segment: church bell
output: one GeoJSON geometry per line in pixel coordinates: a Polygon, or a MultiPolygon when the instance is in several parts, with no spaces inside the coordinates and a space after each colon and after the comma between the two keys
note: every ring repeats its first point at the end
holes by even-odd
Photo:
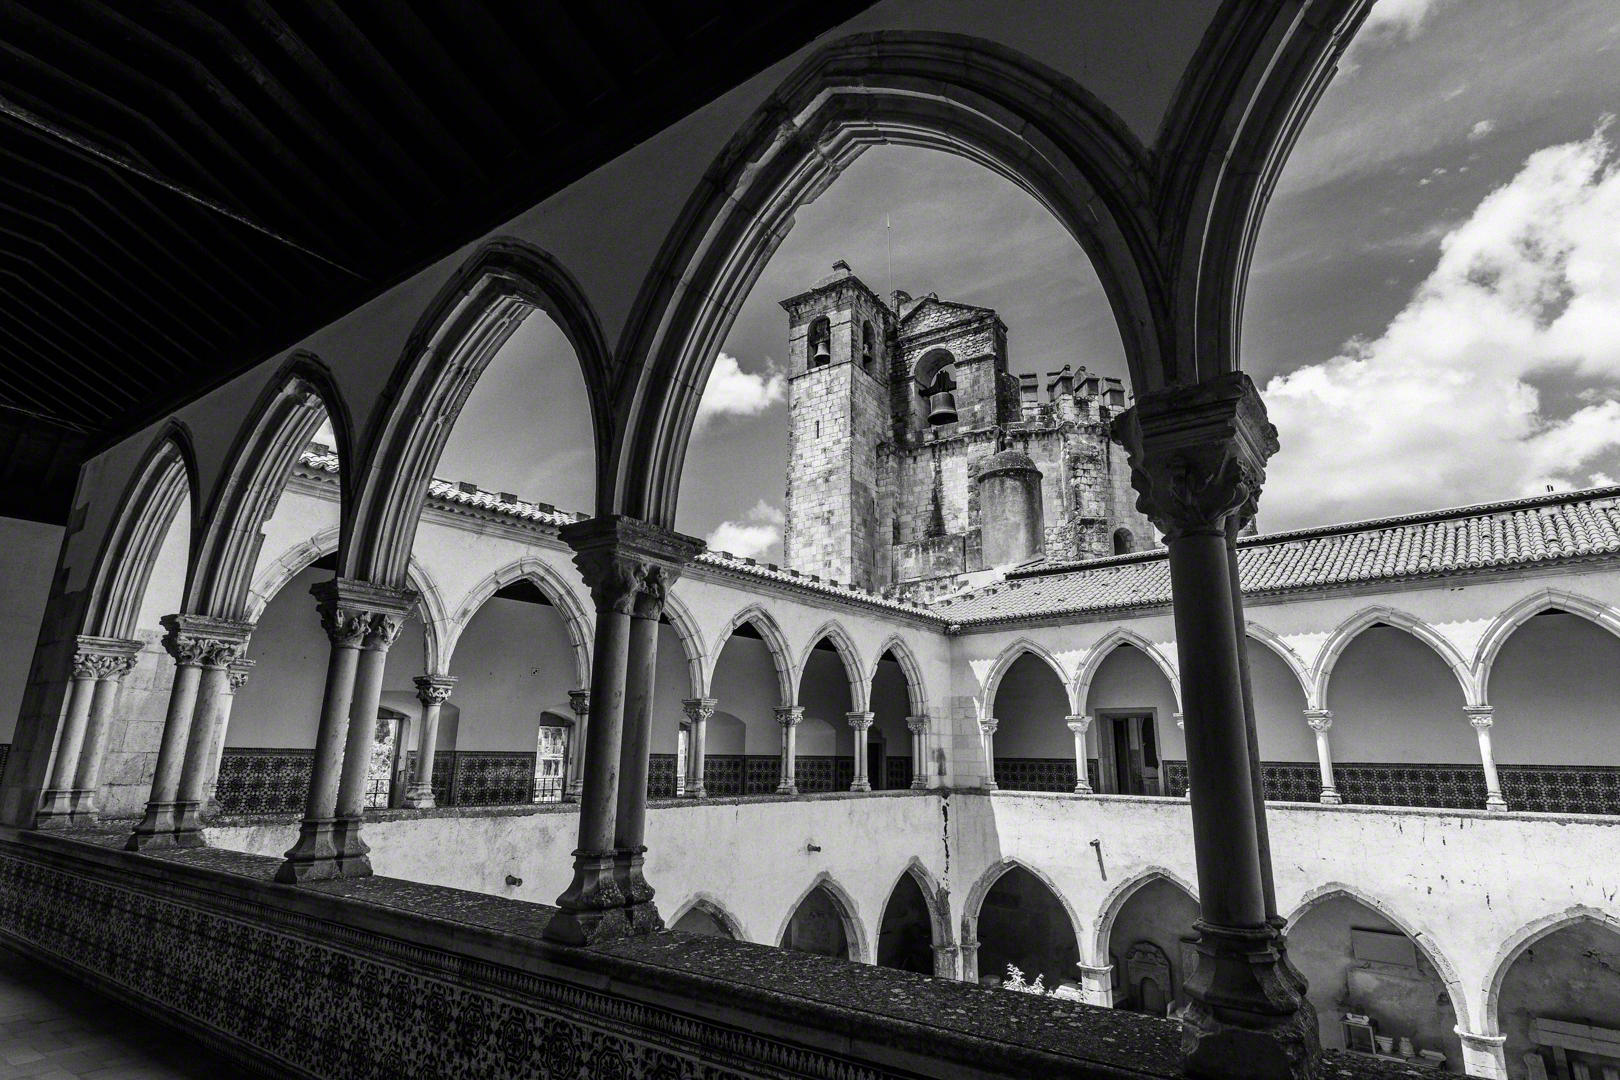
{"type": "Polygon", "coordinates": [[[930,424],[935,425],[954,423],[959,419],[954,398],[954,393],[949,390],[940,390],[929,395],[929,409],[928,418],[930,424]]]}
{"type": "Polygon", "coordinates": [[[809,366],[818,367],[830,363],[830,352],[829,343],[826,338],[822,338],[817,343],[809,366]]]}

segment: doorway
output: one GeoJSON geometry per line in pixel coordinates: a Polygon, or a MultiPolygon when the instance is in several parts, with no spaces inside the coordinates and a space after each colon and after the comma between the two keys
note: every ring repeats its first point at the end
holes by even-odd
{"type": "Polygon", "coordinates": [[[1155,717],[1152,711],[1138,712],[1104,713],[1100,727],[1101,776],[1106,790],[1112,793],[1135,795],[1160,795],[1160,767],[1155,717]]]}

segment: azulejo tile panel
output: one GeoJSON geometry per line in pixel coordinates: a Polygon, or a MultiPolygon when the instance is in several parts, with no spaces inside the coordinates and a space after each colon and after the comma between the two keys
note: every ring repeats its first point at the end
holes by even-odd
{"type": "Polygon", "coordinates": [[[998,788],[1013,791],[1074,792],[1077,781],[1077,770],[1074,758],[1005,758],[997,755],[994,764],[994,777],[998,788]]]}
{"type": "Polygon", "coordinates": [[[459,1080],[543,1077],[571,1080],[790,1080],[884,1080],[893,1075],[869,1066],[553,980],[265,907],[235,904],[230,912],[170,900],[140,890],[9,853],[0,853],[0,931],[75,968],[89,971],[254,1059],[282,1072],[371,1080],[411,1076],[459,1080]]]}
{"type": "Polygon", "coordinates": [[[221,760],[216,793],[222,812],[232,814],[274,814],[303,812],[312,776],[313,750],[242,748],[227,748],[221,760]]]}

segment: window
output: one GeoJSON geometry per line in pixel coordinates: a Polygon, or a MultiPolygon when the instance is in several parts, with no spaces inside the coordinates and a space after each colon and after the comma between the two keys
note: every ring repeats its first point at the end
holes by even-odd
{"type": "Polygon", "coordinates": [[[1136,550],[1134,534],[1128,528],[1120,528],[1113,533],[1113,551],[1115,555],[1130,553],[1136,550]]]}
{"type": "Polygon", "coordinates": [[[824,316],[816,319],[811,323],[807,337],[808,355],[808,367],[812,369],[830,364],[830,321],[824,316]]]}
{"type": "Polygon", "coordinates": [[[874,327],[870,321],[864,321],[862,332],[862,368],[871,374],[876,351],[876,337],[874,327]]]}

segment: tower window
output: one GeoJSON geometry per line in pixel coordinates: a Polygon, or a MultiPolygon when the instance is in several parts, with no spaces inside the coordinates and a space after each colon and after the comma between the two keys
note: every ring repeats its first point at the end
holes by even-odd
{"type": "Polygon", "coordinates": [[[862,332],[862,360],[863,368],[870,374],[876,350],[876,337],[873,325],[870,321],[864,321],[862,332]]]}
{"type": "Polygon", "coordinates": [[[1113,535],[1113,549],[1115,555],[1130,553],[1136,550],[1135,536],[1128,528],[1118,528],[1113,535]]]}
{"type": "Polygon", "coordinates": [[[946,349],[934,349],[924,355],[914,370],[913,375],[919,394],[924,400],[925,416],[928,424],[934,426],[957,422],[958,416],[955,395],[957,385],[954,379],[954,357],[946,349]]]}
{"type": "Polygon", "coordinates": [[[807,338],[808,352],[808,367],[812,369],[830,364],[830,321],[824,316],[812,321],[807,338]]]}

